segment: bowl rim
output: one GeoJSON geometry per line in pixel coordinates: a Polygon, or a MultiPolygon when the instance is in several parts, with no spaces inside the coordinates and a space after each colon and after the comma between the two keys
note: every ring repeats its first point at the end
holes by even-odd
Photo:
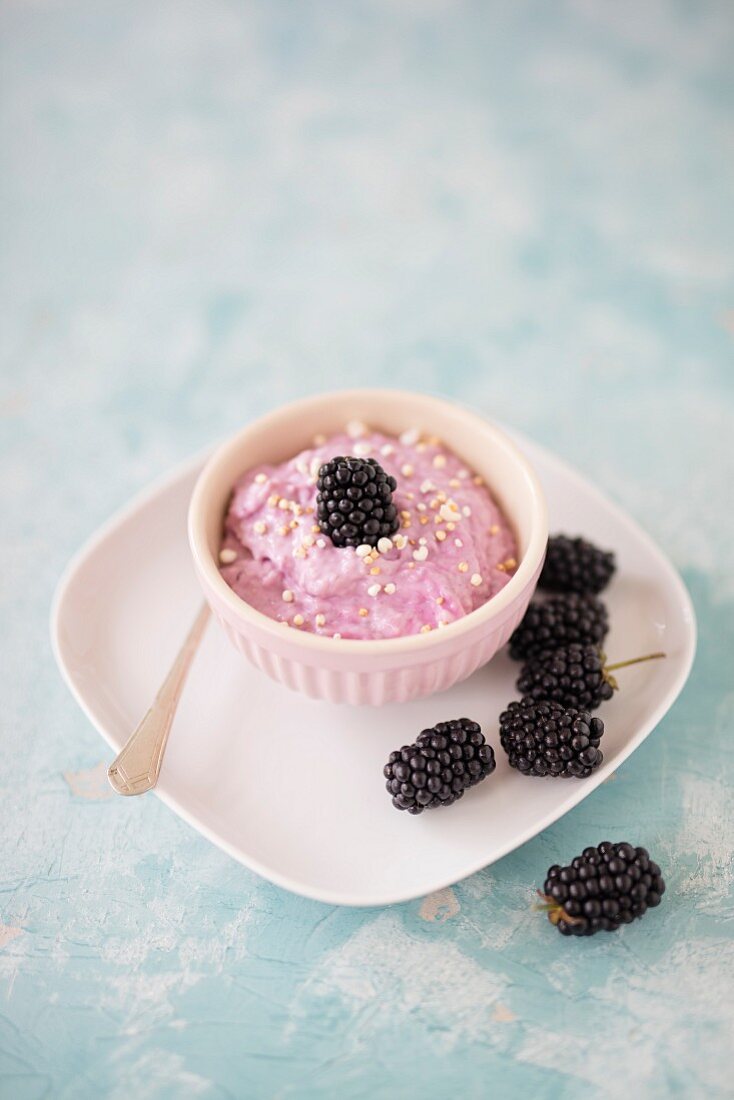
{"type": "MultiPolygon", "coordinates": [[[[288,402],[256,418],[218,444],[199,473],[190,498],[187,520],[189,546],[199,575],[234,617],[270,635],[281,644],[286,640],[306,652],[334,656],[338,653],[363,656],[426,652],[456,639],[495,619],[521,595],[536,573],[546,550],[548,535],[548,513],[544,492],[532,465],[508,434],[490,419],[452,399],[412,391],[365,387],[355,389],[333,390],[288,402]],[[284,419],[335,400],[358,401],[368,399],[418,401],[425,409],[447,407],[465,418],[469,428],[493,433],[521,468],[532,489],[532,510],[528,546],[516,571],[502,590],[479,607],[439,631],[377,639],[344,639],[293,630],[284,631],[282,623],[255,609],[231,589],[222,576],[214,556],[208,548],[205,530],[208,483],[220,465],[230,457],[254,427],[276,426],[284,419]]],[[[210,593],[205,586],[205,596],[209,602],[210,593]]]]}

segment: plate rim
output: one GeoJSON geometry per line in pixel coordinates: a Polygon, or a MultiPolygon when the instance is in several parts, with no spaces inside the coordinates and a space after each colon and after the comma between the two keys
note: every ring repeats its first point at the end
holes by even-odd
{"type": "MultiPolygon", "coordinates": [[[[427,890],[389,891],[378,897],[373,892],[362,895],[355,892],[315,888],[309,884],[264,865],[215,832],[184,805],[175,794],[166,789],[165,769],[153,793],[193,829],[231,857],[264,879],[296,895],[326,904],[360,908],[372,908],[404,903],[447,888],[492,865],[543,832],[595,791],[640,745],[653,731],[676,702],[690,675],[696,652],[698,634],[695,607],[684,581],[667,555],[631,515],[568,462],[521,432],[497,422],[520,446],[541,452],[544,461],[573,483],[596,495],[619,523],[632,533],[661,564],[683,610],[683,622],[687,628],[677,676],[632,738],[615,754],[614,761],[606,763],[578,789],[570,789],[568,797],[542,818],[501,846],[489,860],[474,861],[460,872],[438,880],[427,890]]],[[[75,681],[64,656],[61,634],[64,601],[75,577],[88,558],[150,501],[199,469],[214,448],[209,445],[154,479],[135,494],[96,529],[70,558],[57,583],[51,604],[49,628],[52,651],[63,680],[85,716],[110,747],[116,749],[114,741],[102,722],[97,718],[75,681]]]]}

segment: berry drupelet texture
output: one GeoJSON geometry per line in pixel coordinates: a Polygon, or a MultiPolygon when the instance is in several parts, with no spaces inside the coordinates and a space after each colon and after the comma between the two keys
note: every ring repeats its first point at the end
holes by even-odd
{"type": "Polygon", "coordinates": [[[554,649],[570,644],[600,644],[610,628],[606,606],[594,596],[571,593],[552,597],[542,602],[532,602],[523,619],[510,638],[510,656],[517,660],[525,660],[548,649],[554,649]]]}
{"type": "Polygon", "coordinates": [[[517,687],[521,695],[535,699],[553,701],[565,707],[572,707],[587,711],[595,710],[613,695],[613,685],[606,677],[603,655],[595,644],[580,645],[573,644],[556,649],[543,651],[525,664],[517,681],[517,687]]]}
{"type": "Polygon", "coordinates": [[[591,543],[579,537],[573,538],[563,535],[550,537],[545,561],[539,582],[540,587],[553,592],[597,593],[603,590],[609,582],[615,571],[615,557],[613,553],[599,549],[591,543]]]}
{"type": "Polygon", "coordinates": [[[502,746],[508,755],[510,765],[524,774],[538,776],[586,778],[602,763],[603,755],[599,747],[604,730],[604,722],[585,711],[565,707],[553,701],[538,701],[526,697],[519,701],[513,701],[500,716],[500,738],[502,746]]]}
{"type": "Polygon", "coordinates": [[[396,808],[416,815],[426,809],[449,805],[461,797],[468,788],[477,784],[493,772],[496,766],[493,750],[486,742],[479,725],[466,717],[438,724],[422,731],[415,743],[392,752],[384,769],[387,789],[396,808]]]}
{"type": "Polygon", "coordinates": [[[399,519],[391,496],[397,485],[395,478],[388,475],[375,459],[337,456],[321,466],[317,481],[317,516],[320,529],[338,547],[355,547],[361,544],[375,546],[380,538],[392,536],[398,529],[399,519]]]}
{"type": "Polygon", "coordinates": [[[542,893],[549,919],[563,935],[589,936],[599,931],[614,931],[622,924],[629,923],[660,903],[665,887],[660,868],[650,857],[646,849],[625,843],[604,842],[595,847],[588,847],[566,867],[555,865],[549,868],[542,893]]]}

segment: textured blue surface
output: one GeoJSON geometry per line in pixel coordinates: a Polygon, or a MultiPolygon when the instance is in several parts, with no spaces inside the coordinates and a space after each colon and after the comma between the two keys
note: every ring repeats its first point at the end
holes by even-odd
{"type": "Polygon", "coordinates": [[[2,213],[1,548],[3,733],[0,772],[0,1091],[3,1098],[200,1097],[714,1097],[731,1095],[732,951],[733,461],[734,220],[731,213],[734,17],[730,3],[449,3],[444,0],[318,3],[6,0],[1,11],[2,213]],[[383,911],[346,911],[298,899],[260,880],[207,844],[153,798],[132,802],[109,798],[102,774],[109,755],[60,682],[48,649],[46,619],[54,583],[72,549],[135,490],[200,446],[286,398],[346,382],[441,390],[520,427],[586,470],[666,547],[691,588],[701,626],[700,654],[688,689],[653,737],[588,801],[520,851],[442,895],[383,911]],[[644,841],[663,863],[670,890],[657,913],[613,936],[569,944],[527,907],[545,867],[606,836],[644,841]]]}

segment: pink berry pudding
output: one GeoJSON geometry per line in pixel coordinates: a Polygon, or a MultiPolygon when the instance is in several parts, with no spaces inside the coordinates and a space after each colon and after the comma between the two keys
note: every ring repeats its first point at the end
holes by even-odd
{"type": "Polygon", "coordinates": [[[312,446],[284,463],[252,467],[235,482],[226,512],[219,561],[221,575],[232,590],[250,606],[288,627],[334,639],[388,639],[430,632],[450,625],[492,599],[507,583],[517,567],[518,551],[513,530],[481,478],[436,437],[409,430],[395,438],[352,421],[339,434],[315,437],[312,446]]]}

